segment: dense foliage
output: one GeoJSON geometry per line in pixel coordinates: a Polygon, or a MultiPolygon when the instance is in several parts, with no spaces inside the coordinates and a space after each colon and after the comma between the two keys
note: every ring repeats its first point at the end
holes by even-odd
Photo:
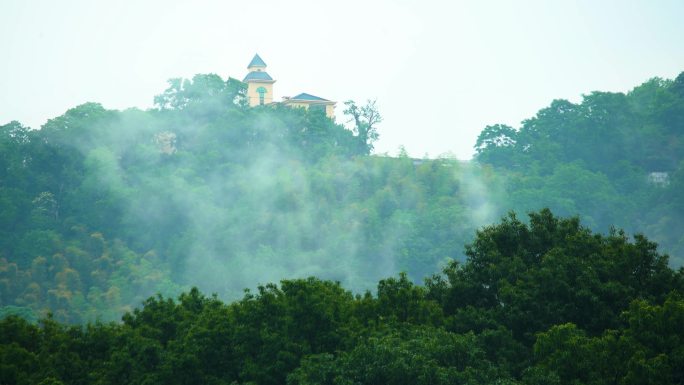
{"type": "Polygon", "coordinates": [[[593,92],[584,96],[582,102],[577,104],[564,100],[554,100],[549,107],[541,109],[535,117],[523,121],[519,129],[500,124],[486,127],[480,135],[475,146],[479,163],[495,165],[498,175],[506,176],[506,208],[522,212],[548,207],[562,215],[581,215],[584,221],[594,228],[606,232],[613,224],[632,232],[646,233],[672,255],[674,264],[681,266],[684,260],[684,193],[684,72],[674,80],[652,79],[626,93],[593,92]]]}
{"type": "Polygon", "coordinates": [[[598,92],[587,95],[581,105],[557,100],[517,129],[500,125],[486,127],[477,142],[477,161],[468,163],[447,159],[410,159],[403,152],[397,157],[369,156],[381,118],[374,104],[345,103],[350,128],[327,119],[322,111],[285,108],[281,106],[246,107],[242,82],[213,75],[197,75],[191,80],[172,79],[169,88],[155,98],[156,109],[113,111],[94,103],[83,104],[47,122],[40,130],[30,130],[15,121],[0,127],[0,316],[15,313],[34,320],[51,311],[59,322],[77,323],[95,319],[114,320],[155,292],[173,297],[193,286],[228,299],[238,299],[243,288],[287,278],[312,276],[339,281],[356,294],[370,288],[381,278],[404,271],[414,284],[452,260],[464,261],[463,245],[471,241],[475,230],[510,210],[526,212],[548,207],[563,216],[579,214],[590,229],[607,232],[613,225],[658,241],[676,267],[684,263],[683,202],[684,74],[673,80],[652,79],[625,95],[598,92]]]}
{"type": "Polygon", "coordinates": [[[354,295],[336,283],[313,278],[288,280],[259,287],[255,293],[247,291],[241,300],[228,304],[193,289],[180,295],[177,301],[160,296],[147,299],[142,307],[124,315],[122,323],[96,323],[83,326],[66,326],[48,318],[35,325],[14,315],[0,321],[0,384],[491,384],[681,384],[684,372],[684,270],[675,271],[668,267],[667,257],[658,253],[654,244],[639,236],[631,243],[621,231],[599,236],[581,225],[577,218],[561,219],[545,210],[530,215],[529,225],[510,215],[500,223],[482,228],[466,251],[468,258],[464,264],[453,262],[440,274],[427,279],[424,287],[413,284],[404,274],[379,281],[376,294],[354,295]]]}
{"type": "Polygon", "coordinates": [[[684,382],[684,269],[675,270],[644,233],[672,254],[675,267],[684,261],[684,158],[684,73],[674,80],[652,79],[627,94],[594,92],[578,104],[557,100],[516,129],[502,125],[487,126],[478,139],[476,162],[370,155],[382,119],[374,104],[344,103],[352,125],[349,129],[316,110],[291,109],[280,106],[246,107],[243,83],[211,74],[171,80],[169,88],[155,98],[156,109],[111,111],[94,102],[78,106],[33,131],[15,121],[0,127],[0,384],[604,384],[680,384],[684,382]],[[511,209],[532,214],[522,221],[512,211],[497,224],[481,227],[511,209]],[[365,291],[377,282],[376,292],[365,291]],[[415,283],[427,275],[424,286],[415,283]]]}
{"type": "Polygon", "coordinates": [[[213,75],[198,75],[190,81],[172,80],[169,88],[155,99],[158,109],[110,111],[95,103],[83,104],[46,123],[40,130],[30,130],[15,121],[0,127],[0,313],[19,313],[36,318],[51,310],[56,320],[74,323],[98,319],[113,320],[155,292],[172,297],[194,285],[229,299],[239,298],[244,288],[289,277],[315,276],[338,280],[357,292],[370,288],[380,277],[407,270],[415,280],[437,271],[446,259],[462,259],[462,246],[477,228],[493,216],[481,194],[462,178],[466,173],[483,184],[492,176],[482,169],[447,160],[426,161],[419,165],[407,157],[394,158],[369,156],[380,117],[373,103],[362,106],[345,102],[353,124],[349,129],[326,118],[322,111],[285,108],[281,106],[245,107],[243,83],[213,75]]]}

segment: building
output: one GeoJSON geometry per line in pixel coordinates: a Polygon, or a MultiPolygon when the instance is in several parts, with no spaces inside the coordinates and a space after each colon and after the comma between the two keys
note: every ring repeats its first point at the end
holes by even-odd
{"type": "Polygon", "coordinates": [[[287,106],[303,108],[309,109],[310,108],[319,108],[324,110],[326,115],[330,118],[334,118],[334,109],[336,102],[325,99],[306,93],[301,93],[296,96],[292,97],[283,97],[282,103],[287,106]]]}
{"type": "Polygon", "coordinates": [[[256,53],[253,59],[252,59],[247,68],[249,72],[242,81],[247,84],[247,94],[249,105],[252,106],[265,105],[273,102],[273,85],[275,82],[265,70],[267,66],[261,58],[256,53]]]}
{"type": "MultiPolygon", "coordinates": [[[[249,105],[252,106],[266,105],[274,103],[273,85],[276,81],[265,71],[267,66],[257,53],[247,67],[249,72],[242,81],[247,84],[247,96],[249,105]]],[[[323,110],[330,119],[334,119],[334,110],[336,102],[332,101],[306,93],[301,93],[293,97],[283,97],[282,104],[290,107],[319,109],[323,110]]]]}
{"type": "Polygon", "coordinates": [[[669,173],[667,172],[660,171],[656,172],[650,172],[648,175],[648,182],[653,185],[659,186],[661,187],[668,186],[670,182],[669,177],[669,173]]]}

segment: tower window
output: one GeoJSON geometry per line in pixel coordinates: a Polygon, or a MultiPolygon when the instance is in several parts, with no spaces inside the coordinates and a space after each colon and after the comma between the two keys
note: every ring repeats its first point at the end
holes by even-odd
{"type": "Polygon", "coordinates": [[[259,95],[259,103],[260,105],[264,105],[265,103],[265,95],[267,91],[264,87],[258,87],[256,91],[259,95]]]}

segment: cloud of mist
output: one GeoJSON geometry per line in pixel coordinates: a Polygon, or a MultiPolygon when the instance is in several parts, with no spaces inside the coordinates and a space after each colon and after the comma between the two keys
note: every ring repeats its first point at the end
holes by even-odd
{"type": "Polygon", "coordinates": [[[464,201],[469,208],[469,218],[472,224],[478,227],[484,226],[495,222],[501,214],[496,204],[495,196],[500,193],[493,180],[485,180],[487,170],[485,170],[478,164],[474,162],[470,162],[461,166],[456,174],[461,186],[464,201]]]}
{"type": "MultiPolygon", "coordinates": [[[[227,299],[239,298],[243,289],[290,278],[312,276],[339,281],[353,291],[373,290],[378,280],[420,266],[412,275],[417,280],[436,272],[445,258],[462,258],[463,243],[472,236],[475,228],[491,222],[497,213],[491,197],[491,183],[478,166],[451,160],[426,161],[424,165],[415,165],[409,158],[327,156],[313,163],[302,158],[298,148],[284,141],[286,124],[275,115],[268,112],[248,114],[228,113],[230,127],[172,112],[129,110],[118,112],[87,129],[95,132],[72,144],[84,154],[88,173],[87,182],[104,203],[120,207],[122,234],[131,248],[142,254],[153,252],[172,274],[171,280],[184,287],[195,286],[206,292],[215,292],[227,299]],[[229,139],[238,134],[229,130],[247,131],[255,140],[235,147],[229,139]],[[434,193],[430,178],[442,178],[441,183],[456,186],[454,192],[434,193]],[[173,142],[162,141],[158,138],[174,138],[173,142]]],[[[163,291],[169,289],[156,285],[155,290],[163,291]]],[[[155,293],[141,293],[142,298],[155,293]]]]}

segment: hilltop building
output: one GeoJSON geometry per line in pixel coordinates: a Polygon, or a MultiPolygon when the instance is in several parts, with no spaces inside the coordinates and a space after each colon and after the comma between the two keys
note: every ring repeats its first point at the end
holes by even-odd
{"type": "MultiPolygon", "coordinates": [[[[247,96],[249,105],[252,106],[266,105],[274,103],[273,98],[273,85],[275,81],[266,71],[267,64],[256,53],[247,68],[249,72],[242,81],[247,84],[247,96]]],[[[327,117],[334,119],[334,109],[336,102],[306,93],[301,93],[293,97],[283,97],[282,104],[287,106],[307,109],[312,108],[324,110],[327,117]]]]}
{"type": "Polygon", "coordinates": [[[249,105],[254,106],[269,104],[273,102],[273,85],[275,82],[265,70],[267,66],[257,53],[253,59],[252,59],[247,68],[249,72],[243,80],[243,82],[247,84],[247,94],[249,105]]]}
{"type": "Polygon", "coordinates": [[[287,106],[305,108],[319,108],[323,109],[328,117],[332,119],[334,116],[334,112],[335,102],[325,99],[306,93],[301,93],[296,96],[292,97],[283,97],[282,103],[287,106]]]}

